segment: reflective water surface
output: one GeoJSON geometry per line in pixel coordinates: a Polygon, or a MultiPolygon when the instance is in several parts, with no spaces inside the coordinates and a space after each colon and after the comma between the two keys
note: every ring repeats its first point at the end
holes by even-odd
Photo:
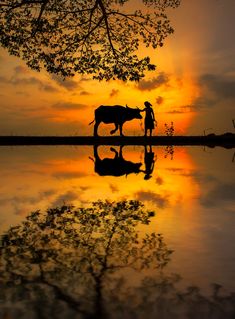
{"type": "Polygon", "coordinates": [[[235,180],[234,151],[220,148],[146,147],[101,147],[0,147],[1,182],[0,187],[0,231],[1,235],[0,262],[0,318],[157,318],[235,318],[235,180]]]}

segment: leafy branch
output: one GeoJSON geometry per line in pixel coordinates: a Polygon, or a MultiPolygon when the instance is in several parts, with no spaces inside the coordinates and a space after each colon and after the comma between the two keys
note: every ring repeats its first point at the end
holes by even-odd
{"type": "Polygon", "coordinates": [[[163,45],[165,38],[174,31],[164,11],[168,8],[175,8],[179,6],[181,0],[142,0],[145,9],[138,9],[131,12],[127,10],[126,5],[130,0],[93,0],[88,2],[84,0],[65,0],[61,1],[53,0],[6,0],[0,2],[0,44],[8,50],[10,54],[20,57],[25,61],[29,67],[38,71],[44,68],[50,73],[54,73],[63,77],[72,76],[76,74],[91,74],[95,79],[104,80],[116,79],[137,81],[143,77],[146,71],[155,70],[156,65],[152,64],[148,56],[141,58],[137,55],[142,44],[147,47],[151,46],[155,49],[163,45]]]}

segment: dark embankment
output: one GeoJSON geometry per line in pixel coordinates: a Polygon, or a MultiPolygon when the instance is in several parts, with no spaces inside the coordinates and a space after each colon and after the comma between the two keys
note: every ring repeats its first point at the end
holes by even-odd
{"type": "Polygon", "coordinates": [[[227,148],[235,148],[235,134],[231,133],[226,133],[221,135],[216,135],[212,134],[204,136],[156,136],[152,137],[134,136],[127,136],[123,137],[115,136],[96,137],[90,136],[0,136],[0,146],[35,145],[150,145],[178,145],[180,146],[199,145],[211,147],[219,146],[227,148]]]}

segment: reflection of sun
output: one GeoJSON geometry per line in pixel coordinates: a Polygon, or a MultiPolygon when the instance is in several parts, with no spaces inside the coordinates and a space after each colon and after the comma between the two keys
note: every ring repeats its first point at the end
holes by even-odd
{"type": "MultiPolygon", "coordinates": [[[[194,182],[192,172],[196,169],[191,159],[186,150],[181,148],[175,149],[174,160],[171,161],[169,157],[165,158],[165,150],[161,147],[152,147],[156,157],[155,166],[151,179],[147,181],[144,178],[144,173],[134,174],[119,177],[107,176],[103,177],[96,174],[92,174],[86,177],[86,182],[90,185],[92,185],[91,189],[87,191],[86,196],[87,198],[100,199],[109,198],[115,200],[119,200],[122,198],[129,198],[138,199],[137,193],[142,191],[156,193],[162,198],[166,198],[167,204],[172,205],[180,201],[184,201],[184,205],[189,205],[198,193],[198,188],[194,182]],[[159,186],[158,182],[160,177],[161,182],[159,186]]],[[[143,147],[138,147],[134,149],[130,147],[123,147],[123,157],[127,160],[135,163],[142,162],[141,170],[145,170],[143,147]]],[[[108,157],[112,159],[113,155],[107,147],[101,147],[99,153],[100,157],[103,158],[108,157]]],[[[83,166],[87,168],[93,163],[87,163],[88,164],[83,166]]],[[[116,146],[117,151],[120,149],[116,146]]]]}
{"type": "MultiPolygon", "coordinates": [[[[116,177],[112,176],[100,176],[94,171],[95,165],[92,147],[75,150],[71,148],[56,148],[48,150],[48,156],[41,154],[41,149],[36,149],[34,154],[26,156],[26,159],[22,161],[18,160],[14,174],[5,177],[4,184],[6,191],[5,197],[9,198],[6,202],[9,207],[7,211],[11,210],[14,212],[16,202],[18,218],[19,218],[23,208],[25,214],[30,211],[50,207],[56,203],[56,205],[69,204],[81,205],[86,205],[86,203],[100,199],[105,200],[137,199],[144,200],[148,208],[152,206],[156,210],[166,211],[175,210],[175,207],[179,206],[181,211],[188,212],[193,204],[194,198],[198,196],[199,191],[198,186],[195,182],[193,173],[196,169],[192,160],[185,148],[175,148],[174,158],[172,161],[169,156],[165,159],[165,151],[163,147],[158,147],[154,146],[153,151],[155,154],[155,164],[151,179],[144,180],[145,172],[140,172],[137,174],[132,173],[127,176],[116,177]],[[35,160],[31,160],[31,156],[37,155],[42,157],[35,160]],[[24,187],[19,187],[22,183],[22,172],[24,172],[24,187]],[[11,198],[9,194],[19,194],[14,197],[11,198]]],[[[145,171],[144,156],[144,146],[135,147],[129,146],[123,148],[123,156],[125,160],[135,163],[142,162],[141,170],[145,171]]],[[[107,147],[99,147],[99,154],[101,158],[113,158],[114,154],[107,147]]],[[[114,147],[118,151],[120,147],[114,147]]]]}
{"type": "Polygon", "coordinates": [[[159,175],[162,174],[165,182],[165,186],[163,184],[163,188],[165,187],[170,191],[172,195],[172,203],[182,202],[185,207],[191,205],[194,199],[198,194],[199,190],[197,185],[195,184],[193,174],[196,168],[191,158],[187,152],[185,148],[175,148],[175,151],[173,163],[170,163],[170,160],[168,160],[161,158],[159,162],[159,175]]]}
{"type": "MultiPolygon", "coordinates": [[[[94,171],[95,165],[95,159],[93,155],[93,150],[91,147],[86,155],[70,158],[50,159],[36,167],[32,167],[32,170],[37,170],[42,175],[50,177],[46,185],[51,187],[55,184],[57,189],[64,193],[71,190],[78,191],[78,201],[82,197],[84,201],[89,201],[108,198],[112,200],[119,200],[123,198],[129,198],[137,199],[141,192],[157,194],[161,198],[170,206],[183,202],[185,207],[190,205],[199,192],[197,185],[194,181],[193,173],[195,170],[195,166],[186,149],[174,147],[174,157],[172,161],[163,147],[151,147],[155,155],[155,160],[154,169],[152,176],[149,180],[144,180],[145,173],[144,154],[144,146],[138,146],[137,147],[125,146],[123,149],[123,158],[134,163],[143,163],[139,170],[143,170],[137,174],[131,174],[118,177],[110,176],[100,176],[94,171]]],[[[110,151],[110,146],[102,146],[98,148],[99,155],[101,159],[114,157],[114,153],[110,151]]],[[[119,152],[119,146],[114,148],[119,152]]],[[[153,197],[152,203],[155,202],[153,197]]]]}

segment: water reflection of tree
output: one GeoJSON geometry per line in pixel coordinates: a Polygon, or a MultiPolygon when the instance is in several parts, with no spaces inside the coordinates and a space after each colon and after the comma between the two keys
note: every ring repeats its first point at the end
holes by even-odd
{"type": "Polygon", "coordinates": [[[132,314],[135,314],[134,318],[139,319],[145,318],[184,319],[230,319],[235,318],[235,294],[234,292],[227,294],[223,291],[223,287],[217,284],[213,284],[211,287],[211,292],[206,295],[202,293],[199,287],[195,286],[188,287],[184,289],[180,289],[178,285],[181,279],[179,275],[175,274],[168,275],[161,273],[157,276],[145,277],[140,286],[136,290],[131,289],[127,290],[124,286],[114,298],[119,298],[119,303],[122,303],[122,307],[126,310],[128,314],[125,318],[133,318],[132,314]]]}
{"type": "Polygon", "coordinates": [[[122,317],[127,318],[188,318],[234,318],[235,308],[235,294],[225,295],[220,294],[220,286],[214,285],[211,297],[204,296],[197,287],[190,287],[184,290],[178,288],[177,284],[180,279],[178,275],[165,275],[163,269],[169,261],[171,253],[160,234],[141,235],[138,231],[137,225],[148,224],[154,213],[145,210],[142,204],[136,201],[110,202],[100,202],[94,202],[90,208],[77,208],[65,206],[48,210],[44,213],[34,212],[20,225],[12,228],[3,236],[0,251],[0,269],[1,273],[0,282],[0,304],[4,305],[0,311],[0,318],[7,314],[12,318],[118,318],[122,317]],[[159,268],[158,272],[153,272],[153,268],[159,268]]]}
{"type": "MultiPolygon", "coordinates": [[[[64,206],[60,208],[50,209],[44,214],[38,211],[33,213],[20,225],[9,230],[2,238],[0,269],[4,274],[1,280],[2,289],[1,298],[16,303],[23,300],[25,305],[33,311],[40,312],[40,318],[48,317],[48,310],[58,309],[58,314],[66,310],[67,315],[73,310],[86,318],[95,313],[99,317],[105,318],[104,308],[105,300],[112,295],[115,283],[119,282],[125,268],[131,268],[137,270],[142,270],[151,266],[162,268],[168,263],[171,252],[167,247],[161,235],[153,233],[141,238],[135,227],[139,224],[148,224],[153,213],[145,210],[140,202],[134,201],[125,201],[113,203],[100,201],[94,203],[90,208],[77,208],[64,206]],[[43,307],[38,306],[43,302],[43,307]]],[[[20,318],[19,312],[16,317],[20,318]]]]}

